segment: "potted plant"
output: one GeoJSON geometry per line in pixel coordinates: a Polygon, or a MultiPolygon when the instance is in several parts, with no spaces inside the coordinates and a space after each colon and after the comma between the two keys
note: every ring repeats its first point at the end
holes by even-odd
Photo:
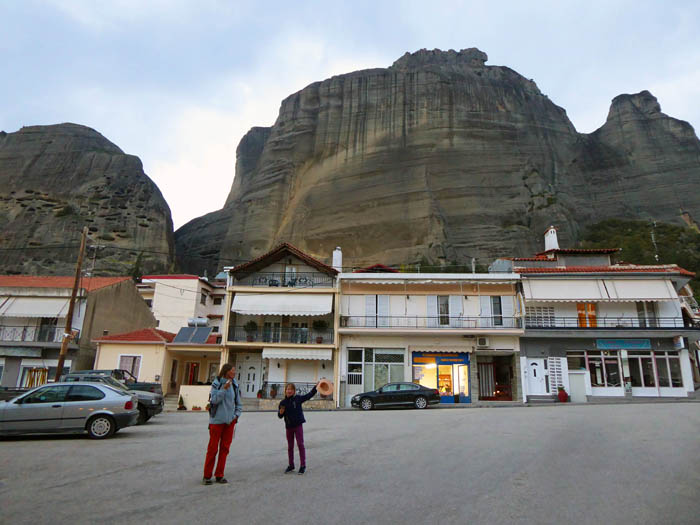
{"type": "Polygon", "coordinates": [[[312,327],[316,333],[317,331],[316,339],[316,343],[320,345],[323,341],[323,337],[322,332],[326,331],[328,327],[328,322],[324,319],[318,319],[313,321],[312,327]]]}
{"type": "Polygon", "coordinates": [[[197,406],[192,406],[192,410],[195,411],[201,411],[201,407],[197,406]]]}
{"type": "Polygon", "coordinates": [[[262,399],[263,395],[263,391],[261,388],[257,393],[257,397],[258,399],[262,399]]]}
{"type": "Polygon", "coordinates": [[[274,384],[270,386],[270,398],[272,398],[272,399],[276,398],[277,393],[278,385],[274,384]]]}
{"type": "Polygon", "coordinates": [[[559,385],[557,396],[559,401],[562,402],[567,402],[569,397],[567,393],[563,387],[559,385]]]}
{"type": "Polygon", "coordinates": [[[180,395],[178,403],[178,408],[176,409],[180,411],[182,410],[186,410],[186,406],[185,408],[183,397],[180,395]]]}
{"type": "Polygon", "coordinates": [[[253,339],[253,334],[257,331],[258,327],[256,322],[252,320],[251,320],[244,324],[244,330],[246,331],[247,335],[247,341],[252,343],[253,339]]]}

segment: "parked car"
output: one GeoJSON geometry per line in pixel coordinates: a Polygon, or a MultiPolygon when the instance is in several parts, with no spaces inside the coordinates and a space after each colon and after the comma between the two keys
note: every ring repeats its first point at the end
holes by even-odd
{"type": "Polygon", "coordinates": [[[88,370],[72,371],[71,374],[102,375],[111,376],[116,380],[127,386],[128,390],[139,390],[156,393],[162,395],[163,393],[161,384],[156,382],[139,382],[136,377],[127,370],[119,369],[105,369],[103,370],[88,370]]]}
{"type": "Polygon", "coordinates": [[[162,395],[155,393],[137,390],[132,390],[109,375],[102,374],[98,373],[94,374],[72,372],[61,377],[61,382],[68,382],[85,381],[105,384],[117,389],[133,394],[137,396],[139,413],[138,424],[144,424],[152,417],[157,414],[162,412],[164,407],[164,399],[162,395]]]}
{"type": "Polygon", "coordinates": [[[437,389],[429,388],[413,383],[404,382],[402,383],[389,383],[374,391],[367,392],[353,396],[351,400],[351,405],[366,410],[370,410],[375,407],[386,406],[413,406],[420,409],[425,408],[430,404],[436,404],[440,403],[440,395],[437,389]]]}
{"type": "Polygon", "coordinates": [[[8,401],[0,401],[0,435],[7,435],[33,433],[78,433],[87,431],[89,436],[94,439],[108,438],[120,429],[136,424],[139,416],[136,395],[121,389],[117,390],[105,384],[84,382],[76,382],[71,384],[61,383],[48,384],[33,389],[8,401]]]}

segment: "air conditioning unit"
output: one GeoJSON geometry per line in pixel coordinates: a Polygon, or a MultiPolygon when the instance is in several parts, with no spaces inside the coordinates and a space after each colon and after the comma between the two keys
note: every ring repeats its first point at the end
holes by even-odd
{"type": "Polygon", "coordinates": [[[481,337],[477,337],[477,339],[476,343],[477,347],[488,347],[489,345],[489,338],[480,336],[481,337]]]}

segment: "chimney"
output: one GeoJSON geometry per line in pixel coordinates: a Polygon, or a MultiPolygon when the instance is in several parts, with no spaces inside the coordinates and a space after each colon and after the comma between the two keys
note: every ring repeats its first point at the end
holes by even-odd
{"type": "Polygon", "coordinates": [[[544,235],[545,247],[545,251],[559,249],[559,247],[556,230],[555,226],[550,226],[546,231],[544,235]]]}
{"type": "Polygon", "coordinates": [[[333,250],[332,260],[332,264],[333,268],[337,270],[338,272],[342,272],[342,252],[340,247],[336,247],[334,251],[333,250]]]}

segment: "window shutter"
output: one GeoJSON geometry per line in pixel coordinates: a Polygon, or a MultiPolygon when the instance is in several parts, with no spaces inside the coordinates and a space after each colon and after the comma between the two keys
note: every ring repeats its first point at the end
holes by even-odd
{"type": "Polygon", "coordinates": [[[365,295],[365,327],[376,327],[376,313],[377,315],[376,307],[377,295],[365,295]]]}
{"type": "Polygon", "coordinates": [[[514,314],[514,296],[501,296],[501,306],[503,321],[503,327],[511,328],[515,327],[514,314]]]}
{"type": "Polygon", "coordinates": [[[463,314],[462,308],[463,306],[462,295],[449,295],[449,307],[450,323],[450,327],[454,328],[458,328],[462,327],[462,320],[461,318],[463,314]]]}
{"type": "Polygon", "coordinates": [[[479,326],[487,328],[492,326],[491,296],[480,296],[480,313],[479,326]]]}
{"type": "Polygon", "coordinates": [[[377,325],[380,327],[388,327],[390,323],[389,314],[389,295],[377,295],[377,325]]]}
{"type": "Polygon", "coordinates": [[[430,327],[437,327],[438,323],[438,306],[437,295],[427,295],[427,315],[428,313],[427,326],[430,327]]]}

